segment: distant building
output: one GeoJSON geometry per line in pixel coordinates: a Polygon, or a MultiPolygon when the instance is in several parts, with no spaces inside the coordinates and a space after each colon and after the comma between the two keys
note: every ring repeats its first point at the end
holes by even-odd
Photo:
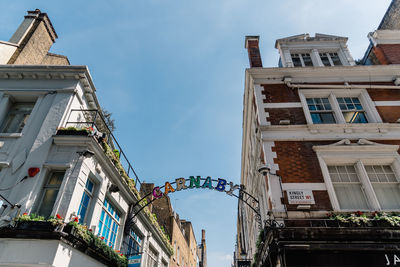
{"type": "Polygon", "coordinates": [[[151,220],[152,216],[146,209],[138,213],[140,205],[135,205],[140,197],[134,185],[140,183],[124,153],[109,129],[102,116],[102,110],[96,96],[96,89],[86,66],[70,66],[67,57],[48,53],[57,36],[48,16],[39,10],[29,12],[9,42],[0,42],[0,120],[0,266],[120,266],[119,252],[135,258],[136,266],[167,266],[173,253],[172,248],[157,223],[151,220]],[[50,216],[62,217],[67,222],[76,220],[78,224],[74,228],[42,221],[34,221],[33,213],[46,219],[50,216]],[[22,217],[26,221],[14,221],[22,217]],[[87,225],[87,230],[81,225],[87,225]]]}
{"type": "MultiPolygon", "coordinates": [[[[149,208],[157,217],[157,221],[163,228],[170,238],[171,245],[173,246],[175,252],[170,260],[169,267],[189,267],[206,266],[201,264],[201,256],[200,252],[204,254],[207,248],[201,251],[197,249],[197,244],[196,239],[192,225],[192,223],[188,221],[180,219],[178,214],[174,211],[169,197],[165,194],[161,199],[154,200],[154,196],[151,194],[146,198],[149,203],[153,201],[149,206],[149,208]]],[[[142,183],[141,188],[141,195],[145,196],[154,189],[154,184],[147,183],[142,183]]]]}
{"type": "Polygon", "coordinates": [[[199,267],[207,267],[207,250],[205,234],[205,230],[203,228],[202,231],[202,237],[201,242],[198,246],[199,263],[199,267]]]}
{"type": "Polygon", "coordinates": [[[239,202],[237,240],[235,255],[235,266],[391,266],[398,264],[400,241],[398,223],[394,223],[399,217],[395,215],[400,209],[400,126],[400,30],[399,26],[400,0],[393,0],[377,31],[369,34],[370,46],[364,58],[356,64],[347,47],[347,38],[324,34],[302,34],[276,40],[276,46],[280,54],[279,67],[263,69],[257,36],[245,37],[251,66],[246,71],[244,99],[241,182],[247,192],[257,197],[260,217],[243,202],[239,202]]]}

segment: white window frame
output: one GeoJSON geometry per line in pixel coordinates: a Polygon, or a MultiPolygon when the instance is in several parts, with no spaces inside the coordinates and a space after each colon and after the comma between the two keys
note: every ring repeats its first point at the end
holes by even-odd
{"type": "Polygon", "coordinates": [[[304,89],[299,91],[299,97],[305,114],[306,120],[308,124],[314,124],[312,120],[311,113],[308,107],[306,99],[319,97],[324,98],[328,98],[332,107],[332,108],[336,122],[336,124],[345,124],[349,125],[353,123],[346,123],[342,111],[336,98],[339,97],[358,97],[363,107],[368,123],[382,123],[382,120],[375,106],[366,89],[304,89]]]}
{"type": "Polygon", "coordinates": [[[301,67],[307,67],[317,66],[317,65],[314,58],[313,59],[313,55],[312,51],[306,50],[308,51],[290,51],[290,57],[294,68],[295,67],[300,67],[300,66],[295,66],[293,60],[292,54],[298,55],[299,59],[300,59],[301,65],[301,67]],[[306,66],[304,62],[304,60],[302,54],[309,54],[312,64],[312,66],[306,66]]]}
{"type": "MultiPolygon", "coordinates": [[[[399,145],[390,145],[375,143],[361,138],[357,143],[351,143],[347,138],[334,144],[318,146],[314,146],[313,149],[316,152],[333,210],[336,211],[350,211],[341,209],[332,183],[328,169],[328,165],[333,165],[337,166],[346,165],[354,165],[369,206],[369,211],[378,211],[382,210],[366,171],[364,167],[366,165],[390,165],[398,181],[400,182],[400,157],[398,153],[399,145]]],[[[399,209],[393,211],[400,211],[400,207],[399,209]]]]}
{"type": "Polygon", "coordinates": [[[323,64],[321,57],[321,54],[326,54],[329,62],[330,64],[330,66],[343,66],[344,64],[343,60],[340,54],[340,51],[329,51],[321,50],[323,51],[318,51],[318,56],[321,60],[322,66],[323,66],[327,67],[323,64]],[[341,65],[336,65],[334,64],[330,54],[334,54],[332,53],[336,53],[341,63],[341,65]]]}

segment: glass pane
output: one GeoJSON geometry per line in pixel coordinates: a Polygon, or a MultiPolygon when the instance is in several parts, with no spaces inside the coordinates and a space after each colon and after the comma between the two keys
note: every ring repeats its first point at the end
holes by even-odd
{"type": "Polygon", "coordinates": [[[293,65],[296,67],[302,67],[301,61],[298,54],[291,54],[293,65]]]}
{"type": "Polygon", "coordinates": [[[1,132],[6,133],[20,133],[25,125],[33,108],[34,104],[35,103],[17,103],[13,105],[12,105],[3,123],[1,128],[1,132]]]}
{"type": "Polygon", "coordinates": [[[308,98],[306,99],[307,103],[308,104],[313,104],[314,103],[313,98],[308,98]]]}
{"type": "Polygon", "coordinates": [[[341,66],[342,64],[342,63],[337,53],[330,53],[330,56],[334,66],[341,66]]]}
{"type": "Polygon", "coordinates": [[[334,117],[332,113],[321,113],[321,117],[322,123],[327,124],[331,123],[335,123],[335,121],[334,117]]]}
{"type": "Polygon", "coordinates": [[[365,112],[361,112],[356,111],[352,112],[343,112],[344,120],[345,118],[346,123],[366,123],[368,122],[364,113],[365,112]]]}
{"type": "Polygon", "coordinates": [[[322,101],[320,98],[314,98],[315,103],[319,104],[323,102],[322,101]]]}
{"type": "Polygon", "coordinates": [[[51,175],[49,180],[47,184],[50,185],[59,185],[57,186],[61,185],[65,172],[53,172],[51,175]]]}
{"type": "Polygon", "coordinates": [[[92,192],[93,188],[93,182],[89,179],[88,179],[85,186],[88,191],[91,192],[92,192]]]}
{"type": "Polygon", "coordinates": [[[344,99],[342,98],[337,98],[338,103],[344,103],[344,99]]]}
{"type": "Polygon", "coordinates": [[[360,184],[334,184],[334,187],[339,204],[339,205],[341,209],[350,210],[367,210],[368,206],[367,201],[363,192],[360,184]]]}
{"type": "Polygon", "coordinates": [[[399,184],[394,185],[392,184],[373,183],[372,185],[379,202],[382,209],[387,210],[400,209],[400,195],[399,184]]]}
{"type": "Polygon", "coordinates": [[[356,104],[360,104],[360,103],[359,99],[355,97],[356,98],[352,98],[353,103],[356,104]]]}
{"type": "Polygon", "coordinates": [[[345,97],[347,98],[344,98],[346,104],[351,104],[352,103],[351,98],[345,97]]]}
{"type": "Polygon", "coordinates": [[[331,66],[330,62],[329,61],[328,57],[326,53],[320,53],[320,57],[322,62],[324,66],[331,66]]]}
{"type": "Polygon", "coordinates": [[[305,66],[313,66],[312,60],[311,59],[310,54],[306,53],[304,54],[302,54],[303,61],[305,66]]]}
{"type": "Polygon", "coordinates": [[[59,189],[48,189],[46,190],[45,190],[42,202],[38,211],[38,215],[46,217],[46,218],[50,216],[51,213],[58,194],[59,189]]]}

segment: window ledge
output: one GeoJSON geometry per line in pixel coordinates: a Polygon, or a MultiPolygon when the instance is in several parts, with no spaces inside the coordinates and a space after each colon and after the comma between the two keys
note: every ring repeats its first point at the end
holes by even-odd
{"type": "Polygon", "coordinates": [[[400,129],[400,124],[378,123],[363,123],[351,124],[347,123],[345,124],[311,124],[307,125],[309,132],[313,134],[320,133],[332,132],[339,133],[357,133],[362,132],[381,133],[383,134],[388,132],[392,129],[400,129]]]}
{"type": "Polygon", "coordinates": [[[18,138],[22,136],[22,133],[0,133],[0,138],[18,138]]]}

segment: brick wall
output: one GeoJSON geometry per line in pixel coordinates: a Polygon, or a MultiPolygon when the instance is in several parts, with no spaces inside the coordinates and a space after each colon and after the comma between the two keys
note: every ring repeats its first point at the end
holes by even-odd
{"type": "MultiPolygon", "coordinates": [[[[376,46],[376,48],[382,51],[383,54],[385,59],[387,60],[387,64],[399,64],[400,62],[400,44],[381,44],[376,46]]],[[[382,64],[384,64],[378,56],[377,54],[378,59],[380,60],[382,64]]]]}
{"type": "Polygon", "coordinates": [[[289,183],[294,182],[299,183],[303,182],[308,183],[323,183],[324,181],[316,153],[311,149],[315,145],[325,145],[334,143],[338,141],[314,141],[310,142],[294,141],[275,141],[275,147],[272,147],[272,151],[276,152],[277,156],[273,162],[279,165],[279,170],[277,174],[282,177],[282,183],[289,183]]]}
{"type": "Polygon", "coordinates": [[[396,89],[367,89],[367,91],[373,101],[399,101],[400,99],[400,91],[396,89]]]}
{"type": "Polygon", "coordinates": [[[290,102],[300,102],[297,89],[292,89],[290,88],[284,84],[269,84],[265,85],[262,85],[264,89],[262,90],[261,94],[265,96],[264,103],[269,103],[290,102]]]}
{"type": "Polygon", "coordinates": [[[383,122],[388,123],[396,123],[396,122],[400,117],[400,108],[397,106],[376,106],[377,110],[383,122]]]}
{"type": "Polygon", "coordinates": [[[267,121],[271,122],[271,125],[279,125],[280,120],[290,120],[290,125],[297,124],[306,124],[306,120],[303,109],[301,108],[275,108],[271,109],[269,108],[265,108],[265,112],[269,112],[269,117],[267,117],[267,121]]]}

